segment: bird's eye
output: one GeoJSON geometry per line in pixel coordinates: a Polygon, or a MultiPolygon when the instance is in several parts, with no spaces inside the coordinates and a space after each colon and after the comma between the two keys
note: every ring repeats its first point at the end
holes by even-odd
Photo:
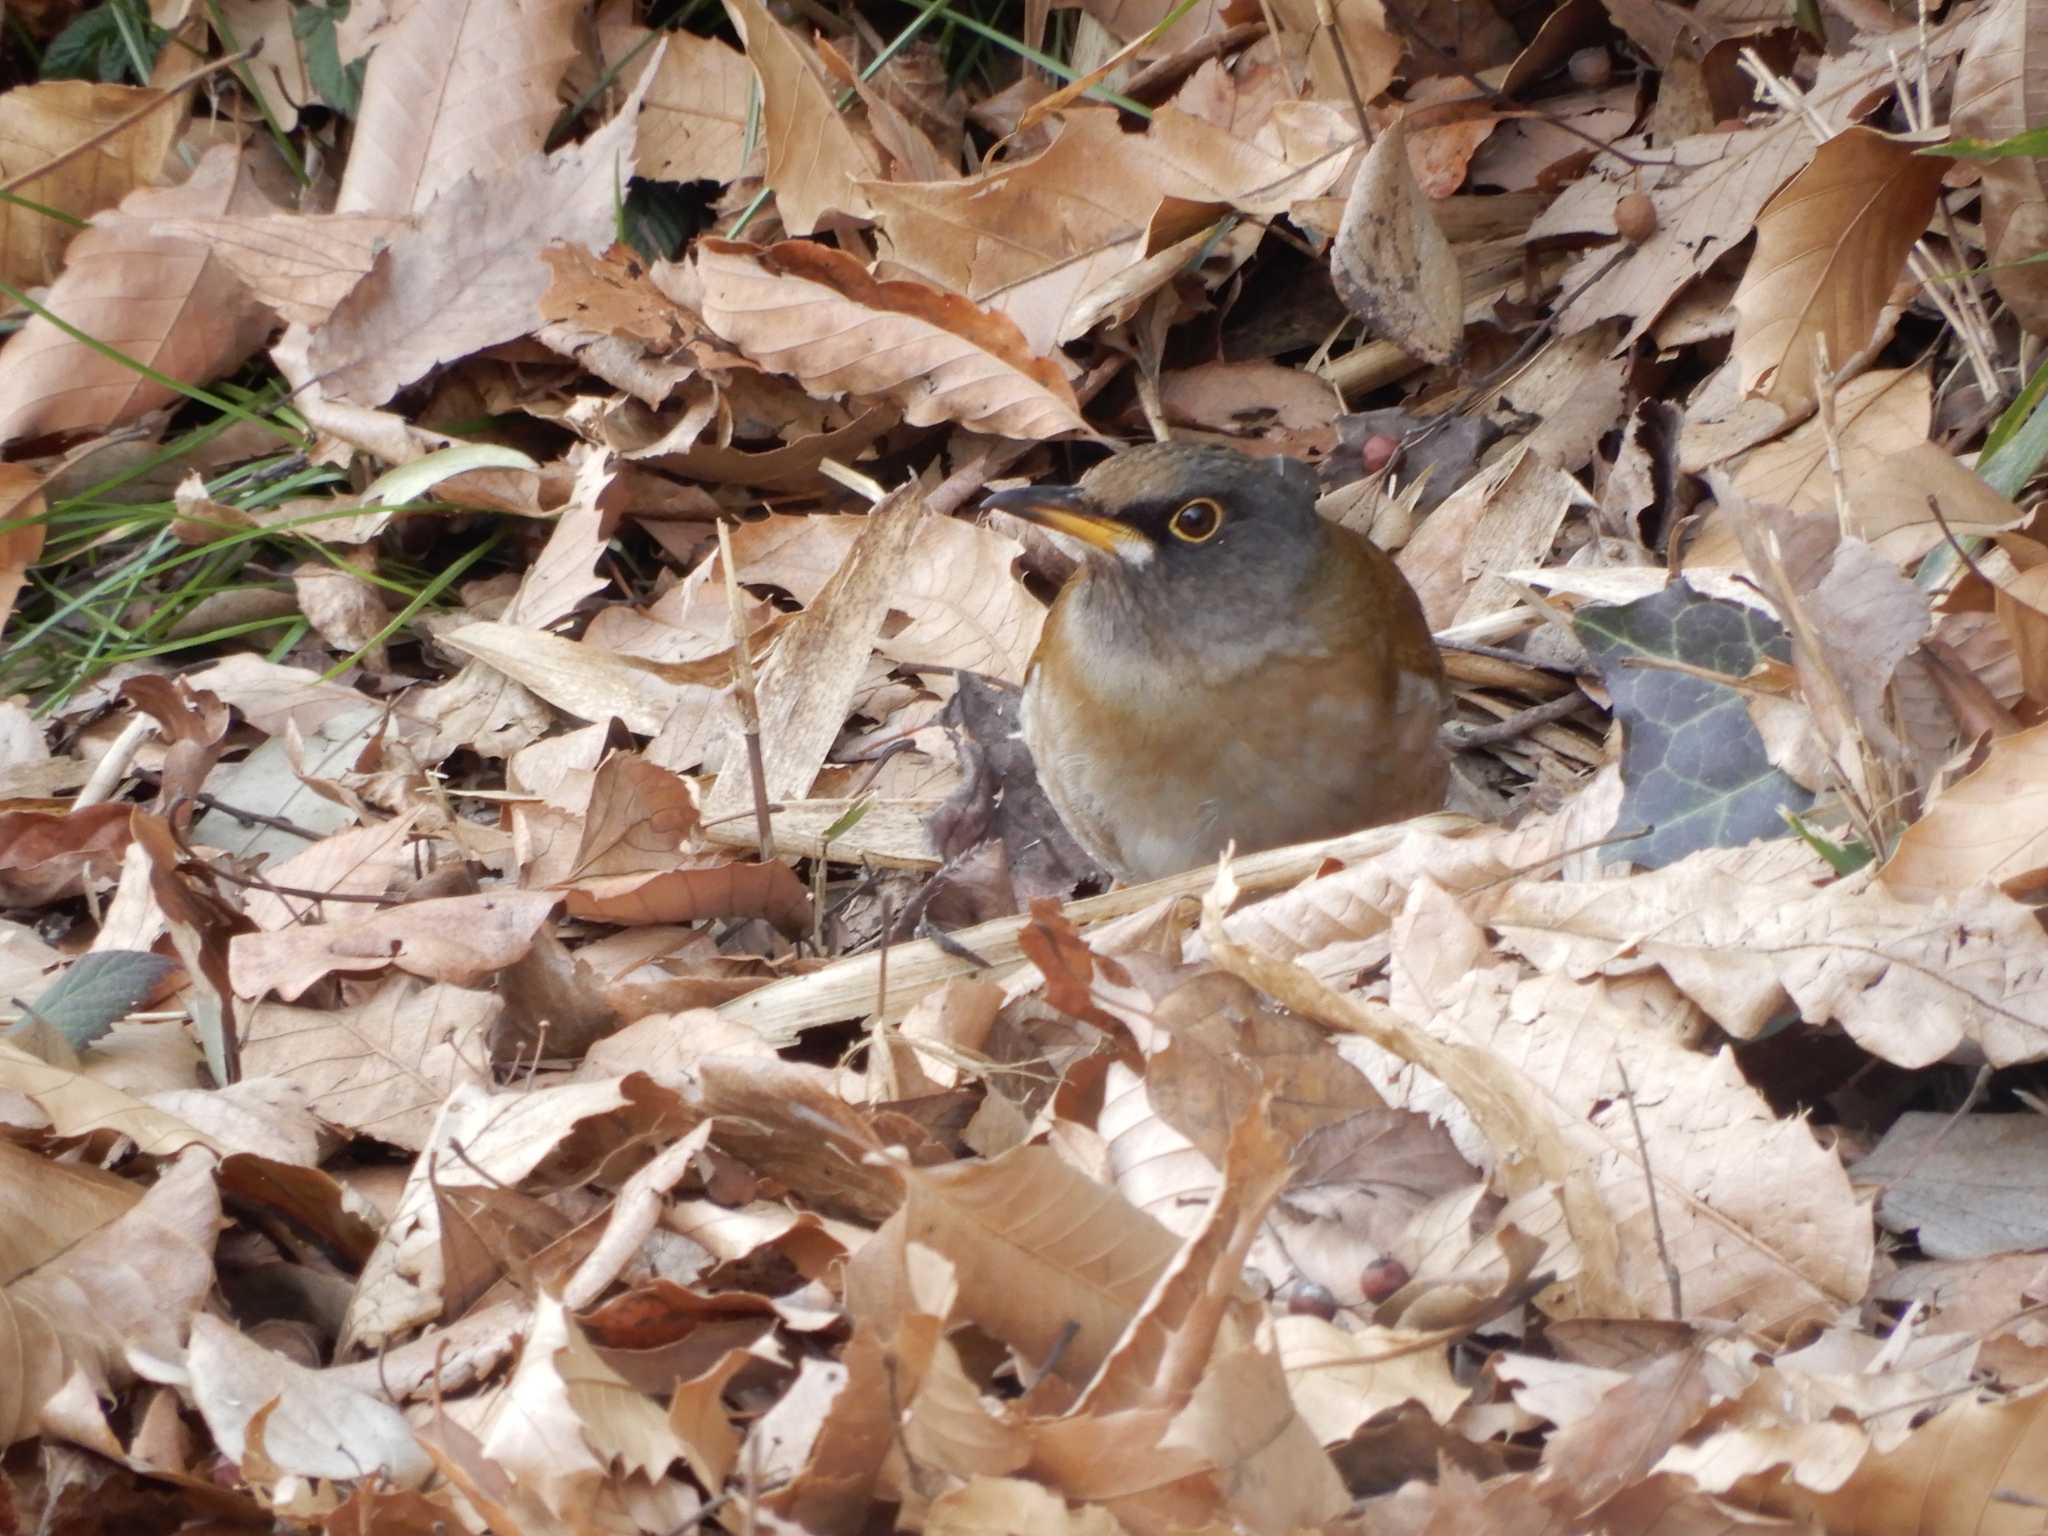
{"type": "Polygon", "coordinates": [[[1197,545],[1207,542],[1221,529],[1224,519],[1223,510],[1217,502],[1208,498],[1196,498],[1183,505],[1175,512],[1169,525],[1173,535],[1182,542],[1197,545]]]}

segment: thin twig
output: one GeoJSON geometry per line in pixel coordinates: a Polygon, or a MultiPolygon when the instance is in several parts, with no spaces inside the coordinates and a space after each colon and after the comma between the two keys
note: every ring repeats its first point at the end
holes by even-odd
{"type": "Polygon", "coordinates": [[[1179,85],[1202,64],[1255,43],[1268,34],[1267,24],[1263,20],[1244,23],[1204,37],[1195,44],[1169,57],[1159,59],[1127,79],[1122,88],[1123,96],[1150,105],[1155,92],[1162,98],[1179,85]]]}
{"type": "Polygon", "coordinates": [[[1846,475],[1837,423],[1837,403],[1836,380],[1832,369],[1830,351],[1825,333],[1814,336],[1816,410],[1821,429],[1837,515],[1839,533],[1846,538],[1853,532],[1848,502],[1846,475]]]}
{"type": "Polygon", "coordinates": [[[1666,1276],[1674,1321],[1682,1322],[1684,1317],[1680,1276],[1669,1251],[1661,1218],[1660,1204],[1645,1137],[1640,1121],[1636,1099],[1623,1061],[1617,1054],[1616,1064],[1637,1143],[1649,1200],[1649,1207],[1656,1248],[1666,1276]]]}
{"type": "Polygon", "coordinates": [[[1358,116],[1360,131],[1368,148],[1376,141],[1368,119],[1365,102],[1349,59],[1348,49],[1331,0],[1317,0],[1318,18],[1328,35],[1348,92],[1358,116]]]}
{"type": "Polygon", "coordinates": [[[1516,739],[1543,725],[1565,719],[1589,701],[1575,690],[1552,700],[1520,711],[1488,725],[1466,727],[1455,724],[1446,727],[1443,735],[1455,751],[1471,751],[1516,739]]]}
{"type": "Polygon", "coordinates": [[[773,829],[761,742],[758,694],[741,592],[737,581],[728,520],[721,518],[717,523],[721,561],[728,600],[734,655],[734,697],[741,721],[754,800],[759,858],[764,865],[775,858],[773,829]]]}
{"type": "Polygon", "coordinates": [[[1940,508],[1938,498],[1930,493],[1926,498],[1929,509],[1941,531],[1967,571],[1986,583],[1995,592],[1998,588],[1976,563],[1972,554],[1963,544],[1947,521],[1940,508]]]}
{"type": "Polygon", "coordinates": [[[308,842],[324,841],[325,834],[319,833],[283,818],[239,808],[210,793],[201,792],[191,797],[197,805],[225,816],[244,826],[264,826],[299,838],[308,842]]]}
{"type": "Polygon", "coordinates": [[[36,167],[0,183],[0,194],[11,193],[51,173],[109,140],[179,96],[184,90],[211,75],[230,69],[257,56],[259,47],[252,45],[199,68],[164,89],[161,94],[127,113],[103,129],[36,167]]]}

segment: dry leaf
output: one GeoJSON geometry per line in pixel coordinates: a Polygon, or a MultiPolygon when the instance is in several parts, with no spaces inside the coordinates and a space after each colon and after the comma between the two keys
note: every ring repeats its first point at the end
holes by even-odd
{"type": "MultiPolygon", "coordinates": [[[[71,243],[64,272],[48,292],[46,306],[63,321],[174,380],[204,384],[246,359],[264,339],[273,324],[229,268],[201,242],[154,234],[156,220],[215,216],[267,207],[246,177],[237,151],[223,146],[210,151],[182,187],[135,191],[71,243]]],[[[92,430],[131,420],[173,398],[175,393],[81,343],[40,316],[33,316],[0,350],[5,365],[0,387],[0,441],[44,433],[92,430]]]]}
{"type": "MultiPolygon", "coordinates": [[[[487,181],[536,157],[558,113],[557,86],[575,51],[573,28],[583,9],[571,0],[525,0],[508,10],[476,0],[420,0],[380,38],[363,81],[362,103],[336,204],[337,214],[417,215],[471,176],[487,181]]],[[[591,172],[609,185],[610,163],[591,172]]]]}
{"type": "Polygon", "coordinates": [[[1021,334],[1005,317],[925,284],[904,281],[878,282],[850,257],[817,244],[793,241],[764,248],[706,238],[697,246],[706,321],[762,367],[793,373],[812,394],[824,399],[845,394],[876,395],[896,403],[913,424],[953,422],[972,429],[1032,439],[1088,430],[1070,385],[1057,365],[1030,352],[1021,334]]]}
{"type": "MultiPolygon", "coordinates": [[[[0,277],[19,287],[37,287],[55,278],[76,227],[30,208],[30,202],[84,220],[114,206],[136,189],[161,185],[167,157],[182,126],[184,114],[176,109],[156,111],[114,134],[51,173],[13,187],[23,201],[0,205],[0,277]]],[[[17,86],[0,95],[0,175],[11,181],[88,142],[153,97],[153,92],[129,86],[73,80],[53,80],[17,86]]]]}
{"type": "Polygon", "coordinates": [[[762,131],[768,148],[765,181],[773,190],[784,227],[793,235],[810,235],[830,213],[863,217],[867,210],[860,183],[879,173],[880,161],[873,144],[838,112],[820,70],[801,42],[756,0],[725,0],[726,8],[760,83],[762,131]]]}
{"type": "Polygon", "coordinates": [[[2048,863],[2048,815],[2026,809],[2048,791],[2047,726],[2037,727],[1992,741],[1985,762],[1943,792],[1923,816],[1906,829],[1878,877],[1887,890],[1909,900],[1928,900],[1989,884],[2022,899],[2040,889],[2048,863]]]}
{"type": "Polygon", "coordinates": [[[1374,141],[1358,168],[1331,253],[1331,275],[1346,308],[1364,323],[1370,333],[1389,340],[1424,362],[1448,363],[1460,350],[1464,324],[1463,285],[1456,258],[1410,168],[1405,128],[1398,120],[1374,141]]]}
{"type": "Polygon", "coordinates": [[[560,240],[602,247],[613,229],[614,188],[631,175],[638,95],[583,143],[546,157],[535,151],[490,175],[457,183],[376,256],[371,268],[313,334],[308,358],[328,398],[377,406],[435,365],[537,328],[539,302],[550,282],[540,251],[560,240]]]}
{"type": "Polygon", "coordinates": [[[1824,347],[1829,371],[1844,368],[1865,349],[1914,243],[1925,231],[1943,175],[1943,161],[1915,154],[1912,143],[1854,125],[1819,147],[1812,162],[1774,196],[1757,217],[1758,243],[1733,300],[1738,316],[1734,347],[1744,393],[1769,398],[1796,418],[1811,412],[1822,378],[1815,348],[1824,347]]]}

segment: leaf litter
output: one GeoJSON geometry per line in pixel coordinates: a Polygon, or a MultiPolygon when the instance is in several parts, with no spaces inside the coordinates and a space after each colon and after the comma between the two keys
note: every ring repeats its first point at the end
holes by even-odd
{"type": "MultiPolygon", "coordinates": [[[[529,7],[358,3],[345,18],[280,4],[153,8],[179,44],[141,85],[8,78],[0,99],[12,329],[0,355],[8,518],[0,533],[0,963],[10,1015],[0,1036],[0,1509],[10,1530],[975,1531],[2001,1530],[2048,1498],[2048,1212],[2035,1177],[2047,1050],[2048,545],[2035,525],[2043,438],[2038,162],[1929,153],[2036,127],[2038,0],[1972,0],[1916,17],[1842,3],[1806,17],[1623,0],[1520,11],[1366,4],[792,5],[529,7]],[[1035,531],[972,514],[985,487],[1072,477],[1111,445],[1169,435],[1312,461],[1324,514],[1392,548],[1423,599],[1456,689],[1457,781],[1445,812],[1134,887],[1110,886],[1060,828],[1017,737],[1015,697],[1068,558],[1035,531]]],[[[54,56],[96,47],[113,2],[25,13],[54,56]]]]}

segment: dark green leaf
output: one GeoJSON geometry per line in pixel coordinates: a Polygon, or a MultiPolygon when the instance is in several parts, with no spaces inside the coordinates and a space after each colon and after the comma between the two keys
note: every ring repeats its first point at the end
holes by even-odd
{"type": "Polygon", "coordinates": [[[1783,810],[1804,811],[1813,795],[1771,764],[1739,691],[1684,672],[1632,664],[1643,660],[1670,661],[1740,680],[1767,656],[1784,659],[1790,652],[1782,630],[1772,619],[1740,605],[1704,597],[1682,581],[1627,605],[1587,607],[1575,619],[1574,628],[1601,670],[1624,730],[1624,797],[1616,829],[1645,831],[1612,847],[1607,856],[1656,869],[1705,847],[1734,846],[1786,834],[1783,810]]]}
{"type": "Polygon", "coordinates": [[[110,950],[90,952],[78,958],[51,987],[29,1005],[36,1017],[58,1030],[73,1048],[83,1049],[105,1034],[112,1024],[137,1007],[175,967],[177,962],[148,952],[110,950]]]}
{"type": "Polygon", "coordinates": [[[85,10],[51,42],[42,59],[41,79],[84,79],[110,83],[144,83],[147,77],[138,75],[131,38],[143,38],[148,62],[151,66],[169,34],[154,24],[140,0],[108,0],[85,10]]]}
{"type": "Polygon", "coordinates": [[[293,32],[302,44],[308,79],[323,101],[343,116],[353,119],[359,114],[362,85],[368,62],[368,54],[344,65],[339,56],[336,25],[348,15],[348,0],[339,0],[334,6],[306,3],[293,16],[293,32]]]}

